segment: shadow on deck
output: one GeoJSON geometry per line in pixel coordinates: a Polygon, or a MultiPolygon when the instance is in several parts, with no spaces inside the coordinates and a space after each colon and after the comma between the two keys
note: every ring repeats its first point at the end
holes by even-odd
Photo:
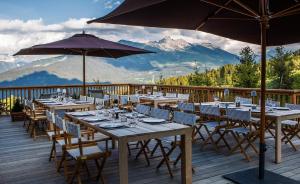
{"type": "MultiPolygon", "coordinates": [[[[41,137],[34,141],[30,138],[28,134],[22,126],[22,122],[10,122],[10,117],[0,116],[0,183],[3,184],[40,183],[47,184],[56,183],[54,184],[66,183],[62,172],[57,174],[54,162],[48,162],[48,158],[51,145],[50,141],[45,137],[41,137]]],[[[200,151],[200,142],[193,144],[193,164],[195,171],[193,175],[193,183],[206,184],[210,183],[221,184],[230,182],[222,178],[223,174],[229,173],[240,170],[257,166],[258,162],[258,157],[252,154],[252,161],[248,162],[243,158],[241,154],[235,154],[231,156],[225,156],[225,150],[218,153],[208,146],[204,151],[200,151]]],[[[169,176],[166,167],[163,166],[158,172],[155,167],[161,159],[151,159],[151,166],[147,167],[143,155],[136,161],[132,155],[129,159],[129,183],[141,184],[160,183],[180,183],[180,165],[173,169],[175,177],[172,180],[169,176]]],[[[300,180],[300,154],[287,145],[283,145],[283,162],[280,164],[273,164],[274,156],[274,140],[268,140],[269,145],[266,160],[266,168],[296,180],[300,180]]],[[[113,151],[113,155],[106,164],[103,175],[104,175],[106,183],[118,183],[118,158],[117,151],[113,151]]],[[[95,175],[95,167],[92,161],[90,168],[92,175],[95,175]]],[[[94,181],[85,179],[88,177],[84,177],[83,183],[97,183],[94,181]]],[[[87,175],[83,173],[83,176],[87,175]]]]}

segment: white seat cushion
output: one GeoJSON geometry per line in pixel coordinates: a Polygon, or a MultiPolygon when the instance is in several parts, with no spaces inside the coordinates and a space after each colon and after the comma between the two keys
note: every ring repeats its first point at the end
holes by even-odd
{"type": "MultiPolygon", "coordinates": [[[[87,146],[89,147],[85,147],[81,148],[83,149],[83,155],[86,156],[100,153],[104,152],[97,146],[87,146]]],[[[68,154],[72,156],[72,157],[76,159],[80,156],[80,152],[79,148],[74,148],[76,149],[71,149],[67,150],[68,154]]]]}
{"type": "MultiPolygon", "coordinates": [[[[53,138],[51,137],[55,135],[54,132],[55,131],[47,131],[47,135],[51,138],[53,138]]],[[[65,132],[62,131],[60,131],[60,135],[61,135],[65,132]]]]}
{"type": "Polygon", "coordinates": [[[285,120],[281,122],[283,126],[284,125],[294,126],[298,125],[298,121],[292,120],[285,120]]]}
{"type": "Polygon", "coordinates": [[[218,126],[222,126],[226,125],[226,122],[224,121],[219,122],[215,121],[211,121],[213,122],[206,122],[204,123],[206,127],[207,126],[209,128],[216,128],[218,126]]]}
{"type": "Polygon", "coordinates": [[[238,128],[227,129],[230,130],[236,133],[241,134],[248,134],[250,131],[250,129],[243,127],[236,127],[238,128]]]}

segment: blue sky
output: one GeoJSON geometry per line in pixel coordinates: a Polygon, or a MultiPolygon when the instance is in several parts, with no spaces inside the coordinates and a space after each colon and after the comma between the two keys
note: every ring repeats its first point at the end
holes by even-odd
{"type": "Polygon", "coordinates": [[[104,15],[109,12],[118,5],[120,1],[112,0],[0,0],[0,19],[16,19],[29,20],[33,19],[42,18],[45,23],[49,24],[66,21],[71,18],[75,18],[78,19],[84,17],[98,17],[104,15]]]}

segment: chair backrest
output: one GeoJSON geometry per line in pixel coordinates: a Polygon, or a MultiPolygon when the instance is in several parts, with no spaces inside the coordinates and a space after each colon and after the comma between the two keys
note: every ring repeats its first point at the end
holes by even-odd
{"type": "Polygon", "coordinates": [[[168,120],[170,119],[170,115],[168,110],[156,108],[151,108],[150,112],[150,116],[156,118],[168,120]]]}
{"type": "Polygon", "coordinates": [[[81,137],[80,125],[72,123],[68,121],[67,120],[65,124],[66,126],[66,132],[74,137],[78,138],[82,138],[81,137]]]}
{"type": "Polygon", "coordinates": [[[194,114],[193,114],[182,112],[175,111],[174,113],[173,120],[174,122],[186,125],[195,125],[197,121],[197,116],[194,114]]]}
{"type": "Polygon", "coordinates": [[[95,98],[95,104],[98,105],[103,105],[104,107],[104,104],[105,100],[100,98],[95,98]]]}
{"type": "Polygon", "coordinates": [[[252,104],[252,99],[250,98],[236,97],[235,98],[235,102],[240,102],[241,105],[246,104],[252,104]]]}
{"type": "Polygon", "coordinates": [[[65,132],[66,131],[65,120],[62,118],[58,116],[55,116],[55,123],[56,125],[59,129],[64,131],[65,132]]]}
{"type": "Polygon", "coordinates": [[[177,93],[166,93],[166,97],[170,97],[175,98],[177,97],[177,93]]]}
{"type": "Polygon", "coordinates": [[[156,96],[163,96],[163,92],[155,92],[154,90],[153,95],[156,96]]]}
{"type": "Polygon", "coordinates": [[[130,94],[129,99],[132,103],[139,103],[140,102],[139,97],[138,95],[131,95],[130,94]]]}
{"type": "Polygon", "coordinates": [[[146,115],[149,115],[150,113],[150,108],[151,110],[150,106],[149,106],[138,104],[136,107],[136,111],[139,113],[146,115]]]}
{"type": "Polygon", "coordinates": [[[129,100],[127,95],[124,95],[120,96],[120,105],[127,105],[129,100]]]}
{"type": "Polygon", "coordinates": [[[189,112],[195,112],[195,107],[194,103],[189,103],[179,102],[178,104],[178,108],[180,111],[189,112]]]}
{"type": "Polygon", "coordinates": [[[227,109],[226,114],[228,119],[231,120],[236,120],[240,121],[249,122],[251,121],[251,111],[246,110],[232,109],[227,109]]]}
{"type": "Polygon", "coordinates": [[[82,95],[80,95],[80,99],[78,100],[83,101],[87,101],[87,97],[82,95]]]}
{"type": "Polygon", "coordinates": [[[105,102],[106,101],[109,101],[110,100],[110,96],[107,94],[105,94],[103,98],[105,102]]]}
{"type": "Polygon", "coordinates": [[[292,104],[286,103],[285,106],[292,110],[300,110],[300,104],[292,104]]]}
{"type": "Polygon", "coordinates": [[[55,124],[55,122],[54,113],[50,112],[52,111],[46,110],[47,121],[55,124]]]}
{"type": "Polygon", "coordinates": [[[93,97],[88,97],[87,96],[86,101],[93,104],[95,103],[95,98],[93,97]]]}
{"type": "Polygon", "coordinates": [[[119,103],[119,95],[114,94],[113,93],[110,97],[112,103],[119,103]]]}
{"type": "Polygon", "coordinates": [[[218,117],[221,116],[221,112],[219,107],[218,106],[210,105],[200,105],[200,113],[204,115],[214,116],[218,117]]]}
{"type": "MultiPolygon", "coordinates": [[[[280,102],[269,99],[267,99],[265,105],[271,107],[280,107],[280,102]]],[[[259,99],[259,104],[261,104],[260,101],[259,99]]]]}
{"type": "Polygon", "coordinates": [[[187,101],[189,100],[190,94],[182,94],[178,93],[177,96],[177,98],[187,101]]]}

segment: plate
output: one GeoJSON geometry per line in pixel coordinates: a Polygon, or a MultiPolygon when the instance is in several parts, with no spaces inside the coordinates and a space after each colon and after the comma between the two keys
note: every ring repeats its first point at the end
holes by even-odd
{"type": "Polygon", "coordinates": [[[251,107],[255,105],[253,104],[241,104],[241,106],[247,107],[251,107]]]}
{"type": "MultiPolygon", "coordinates": [[[[129,114],[125,114],[125,117],[130,118],[134,118],[133,114],[131,113],[129,114]]],[[[137,114],[137,118],[142,118],[146,116],[143,114],[137,114]]]]}
{"type": "Polygon", "coordinates": [[[87,104],[91,102],[85,101],[75,101],[76,104],[87,104]]]}
{"type": "Polygon", "coordinates": [[[104,118],[90,117],[88,118],[83,118],[82,120],[90,122],[96,122],[101,121],[105,121],[108,119],[104,118]]]}
{"type": "Polygon", "coordinates": [[[55,102],[51,103],[46,103],[44,104],[53,105],[63,105],[63,103],[55,102]]]}
{"type": "Polygon", "coordinates": [[[286,111],[291,110],[287,107],[274,107],[272,108],[278,110],[282,110],[286,111]]]}
{"type": "Polygon", "coordinates": [[[103,123],[99,125],[99,127],[107,129],[118,128],[122,127],[125,125],[122,123],[103,123]]]}
{"type": "Polygon", "coordinates": [[[72,114],[70,115],[77,116],[87,116],[92,115],[90,113],[86,112],[74,112],[69,114],[72,114]]]}
{"type": "Polygon", "coordinates": [[[146,123],[162,123],[166,121],[167,120],[155,118],[145,118],[141,120],[146,123]]]}

